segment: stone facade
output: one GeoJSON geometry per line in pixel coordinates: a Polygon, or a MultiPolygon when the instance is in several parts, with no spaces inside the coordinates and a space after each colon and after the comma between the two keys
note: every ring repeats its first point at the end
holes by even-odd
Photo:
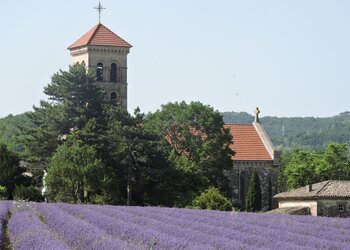
{"type": "Polygon", "coordinates": [[[267,211],[276,208],[277,204],[276,200],[273,200],[273,196],[277,193],[278,169],[279,163],[280,152],[275,150],[266,132],[260,123],[258,115],[261,111],[257,108],[255,121],[251,124],[228,124],[224,126],[229,129],[233,138],[233,143],[230,148],[236,153],[232,158],[233,162],[233,166],[232,170],[228,172],[228,176],[232,190],[232,198],[234,202],[244,205],[248,191],[253,170],[254,168],[258,171],[261,186],[262,196],[262,210],[267,211]]]}
{"type": "Polygon", "coordinates": [[[319,216],[340,217],[350,217],[350,200],[348,199],[336,199],[332,200],[328,199],[329,200],[318,200],[317,203],[317,215],[319,216]]]}
{"type": "Polygon", "coordinates": [[[317,216],[317,210],[318,206],[317,201],[309,200],[294,201],[290,201],[286,200],[288,201],[279,201],[278,206],[280,208],[284,208],[301,207],[305,207],[310,209],[311,215],[316,216],[317,216]]]}
{"type": "Polygon", "coordinates": [[[265,161],[234,161],[232,170],[229,172],[229,176],[230,184],[233,190],[232,197],[233,200],[242,204],[244,204],[248,190],[251,176],[254,168],[256,168],[259,175],[260,182],[261,186],[262,196],[262,210],[267,211],[273,209],[277,207],[277,202],[272,198],[277,192],[277,180],[278,178],[277,167],[273,165],[273,162],[265,161]]]}
{"type": "Polygon", "coordinates": [[[127,110],[127,57],[130,51],[131,46],[125,41],[101,24],[99,24],[68,48],[72,57],[73,63],[80,63],[85,64],[87,68],[96,72],[97,80],[97,85],[105,91],[106,100],[114,101],[121,105],[127,110]]]}

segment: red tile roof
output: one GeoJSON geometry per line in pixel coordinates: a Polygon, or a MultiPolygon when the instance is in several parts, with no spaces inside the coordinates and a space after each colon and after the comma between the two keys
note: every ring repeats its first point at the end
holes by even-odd
{"type": "Polygon", "coordinates": [[[234,160],[238,160],[245,161],[250,160],[254,160],[273,161],[265,146],[254,126],[249,124],[243,124],[245,125],[237,124],[227,124],[224,128],[229,128],[232,136],[233,136],[233,144],[229,147],[237,153],[231,158],[234,160]]]}
{"type": "Polygon", "coordinates": [[[132,47],[131,45],[116,34],[103,25],[99,23],[90,30],[79,39],[70,46],[69,45],[68,49],[72,49],[88,45],[98,45],[111,46],[128,47],[132,47]]]}

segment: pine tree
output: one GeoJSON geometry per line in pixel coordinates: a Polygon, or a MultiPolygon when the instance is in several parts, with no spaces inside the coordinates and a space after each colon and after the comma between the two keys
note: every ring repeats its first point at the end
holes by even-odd
{"type": "Polygon", "coordinates": [[[253,212],[260,211],[262,207],[262,199],[260,183],[259,177],[257,172],[255,168],[254,168],[250,181],[245,207],[246,211],[253,212]]]}

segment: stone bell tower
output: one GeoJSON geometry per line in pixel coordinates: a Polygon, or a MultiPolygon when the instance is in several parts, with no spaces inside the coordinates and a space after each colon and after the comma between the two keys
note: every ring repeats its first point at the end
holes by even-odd
{"type": "Polygon", "coordinates": [[[116,102],[121,105],[126,109],[127,107],[127,56],[132,46],[116,34],[100,23],[99,23],[69,47],[68,47],[74,63],[84,63],[88,69],[92,69],[96,72],[97,84],[99,86],[105,91],[106,99],[116,102]]]}

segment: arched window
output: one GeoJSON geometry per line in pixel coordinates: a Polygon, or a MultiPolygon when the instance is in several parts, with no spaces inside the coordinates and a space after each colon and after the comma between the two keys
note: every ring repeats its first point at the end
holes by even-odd
{"type": "Polygon", "coordinates": [[[99,62],[97,65],[96,76],[98,81],[102,81],[103,79],[103,63],[99,62]]]}
{"type": "Polygon", "coordinates": [[[110,100],[112,101],[116,101],[117,99],[117,94],[114,92],[113,91],[110,95],[110,100]]]}
{"type": "Polygon", "coordinates": [[[110,81],[115,82],[117,82],[117,65],[114,63],[111,64],[110,77],[110,81]]]}

